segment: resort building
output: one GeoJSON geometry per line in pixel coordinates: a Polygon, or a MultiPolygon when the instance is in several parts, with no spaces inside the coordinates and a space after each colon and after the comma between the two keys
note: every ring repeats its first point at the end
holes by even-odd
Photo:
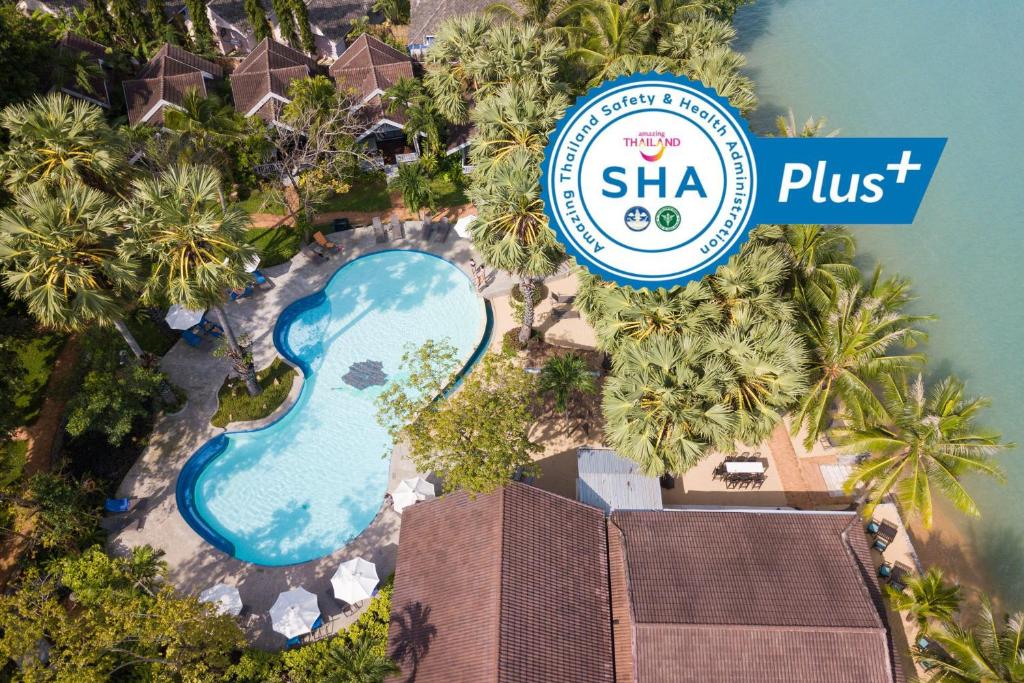
{"type": "Polygon", "coordinates": [[[641,473],[638,463],[620,456],[612,449],[584,448],[577,451],[577,469],[578,475],[576,483],[577,500],[585,504],[602,509],[607,515],[616,510],[660,510],[662,506],[662,492],[658,479],[641,473]]]}
{"type": "Polygon", "coordinates": [[[107,48],[96,42],[73,33],[65,33],[58,43],[58,51],[71,55],[78,55],[82,60],[94,63],[103,74],[90,77],[88,91],[72,79],[68,82],[53,86],[58,90],[72,97],[86,101],[107,109],[111,107],[109,76],[107,72],[106,63],[107,48]]]}
{"type": "Polygon", "coordinates": [[[277,122],[281,109],[291,101],[288,95],[289,86],[293,80],[310,77],[320,72],[320,68],[315,61],[299,51],[275,41],[264,39],[238,66],[229,78],[235,109],[245,116],[257,116],[270,124],[277,122]]]}
{"type": "Polygon", "coordinates": [[[357,99],[356,112],[366,127],[358,139],[365,142],[372,151],[392,146],[404,147],[405,139],[404,127],[406,120],[400,113],[390,113],[385,109],[384,92],[403,78],[410,79],[414,77],[412,60],[405,54],[376,38],[364,33],[358,37],[330,67],[329,72],[336,82],[338,89],[353,93],[357,99]]]}
{"type": "Polygon", "coordinates": [[[133,125],[141,123],[158,126],[163,124],[165,107],[181,107],[187,92],[195,90],[203,97],[208,95],[206,82],[223,77],[223,70],[218,64],[191,53],[175,45],[164,44],[148,63],[144,66],[135,79],[124,81],[123,86],[129,121],[133,125]]]}
{"type": "Polygon", "coordinates": [[[460,492],[404,510],[393,594],[389,653],[402,668],[398,681],[559,681],[639,683],[678,683],[718,681],[893,683],[903,680],[862,525],[855,512],[811,512],[746,509],[615,510],[606,518],[602,510],[515,482],[502,490],[473,499],[460,492]]]}
{"type": "MultiPolygon", "coordinates": [[[[408,47],[411,55],[419,60],[434,41],[439,27],[449,18],[472,13],[482,13],[490,6],[494,4],[491,0],[410,0],[410,20],[408,30],[408,47]]],[[[512,7],[518,7],[517,3],[511,2],[512,7]]]]}

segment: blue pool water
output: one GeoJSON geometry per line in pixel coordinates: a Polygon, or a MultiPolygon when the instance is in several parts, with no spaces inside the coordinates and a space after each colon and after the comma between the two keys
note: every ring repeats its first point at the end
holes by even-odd
{"type": "Polygon", "coordinates": [[[451,263],[423,252],[394,250],[367,255],[341,267],[323,291],[294,303],[282,313],[275,330],[275,341],[281,353],[304,370],[304,383],[296,405],[272,425],[255,431],[227,433],[204,445],[183,469],[178,486],[179,510],[202,537],[240,559],[264,565],[287,565],[327,555],[360,533],[374,519],[386,491],[391,441],[376,421],[374,400],[383,388],[382,382],[397,379],[401,357],[408,344],[415,347],[429,340],[448,339],[469,363],[486,342],[487,313],[469,278],[451,263]],[[350,373],[354,363],[374,384],[360,390],[350,383],[363,384],[350,373]]]}

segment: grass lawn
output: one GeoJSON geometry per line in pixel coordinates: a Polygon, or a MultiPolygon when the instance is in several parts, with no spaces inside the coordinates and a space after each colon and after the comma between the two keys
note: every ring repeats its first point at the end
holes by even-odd
{"type": "Polygon", "coordinates": [[[164,325],[156,323],[147,315],[142,315],[126,320],[126,325],[141,347],[148,352],[161,357],[166,354],[179,338],[178,334],[170,331],[164,325]]]}
{"type": "Polygon", "coordinates": [[[438,207],[441,208],[464,205],[469,201],[464,192],[464,187],[451,182],[440,177],[431,180],[431,186],[436,197],[438,207]]]}
{"type": "Polygon", "coordinates": [[[381,179],[355,179],[352,187],[347,193],[333,197],[326,202],[320,210],[322,213],[351,211],[356,212],[365,212],[386,211],[392,207],[386,183],[381,179]]]}
{"type": "Polygon", "coordinates": [[[67,339],[62,335],[51,332],[39,331],[33,337],[19,340],[15,347],[15,352],[21,365],[26,369],[27,373],[19,386],[15,400],[15,408],[18,412],[18,424],[30,425],[38,416],[45,394],[46,387],[56,359],[67,339]]]}
{"type": "Polygon", "coordinates": [[[260,256],[260,268],[266,268],[286,262],[298,253],[301,245],[301,232],[289,226],[280,226],[275,228],[258,228],[250,229],[246,234],[246,240],[256,248],[260,256]]]}
{"type": "Polygon", "coordinates": [[[256,420],[266,417],[281,405],[290,392],[296,373],[295,369],[285,363],[280,358],[276,358],[269,367],[258,373],[258,381],[263,390],[259,396],[253,397],[248,394],[243,380],[228,378],[219,391],[219,408],[211,420],[211,424],[218,427],[225,427],[229,422],[256,420]]]}
{"type": "Polygon", "coordinates": [[[249,197],[236,203],[238,206],[248,213],[253,214],[262,213],[266,214],[283,215],[287,215],[287,210],[284,204],[277,198],[273,192],[261,191],[257,190],[252,192],[249,197]]]}

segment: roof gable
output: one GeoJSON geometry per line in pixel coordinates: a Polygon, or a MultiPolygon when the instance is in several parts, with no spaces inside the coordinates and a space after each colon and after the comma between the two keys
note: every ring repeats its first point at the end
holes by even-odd
{"type": "Polygon", "coordinates": [[[124,81],[123,86],[129,120],[132,124],[145,122],[155,125],[163,125],[163,109],[166,104],[181,105],[187,92],[195,90],[205,97],[207,93],[204,74],[222,75],[223,71],[218,65],[173,45],[164,44],[153,57],[140,71],[136,79],[124,81]]]}

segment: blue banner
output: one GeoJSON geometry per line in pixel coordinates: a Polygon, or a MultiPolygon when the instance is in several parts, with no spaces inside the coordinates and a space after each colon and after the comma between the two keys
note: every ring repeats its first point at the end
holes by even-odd
{"type": "Polygon", "coordinates": [[[753,143],[759,188],[752,223],[807,224],[912,224],[946,142],[946,138],[754,138],[753,143]]]}

